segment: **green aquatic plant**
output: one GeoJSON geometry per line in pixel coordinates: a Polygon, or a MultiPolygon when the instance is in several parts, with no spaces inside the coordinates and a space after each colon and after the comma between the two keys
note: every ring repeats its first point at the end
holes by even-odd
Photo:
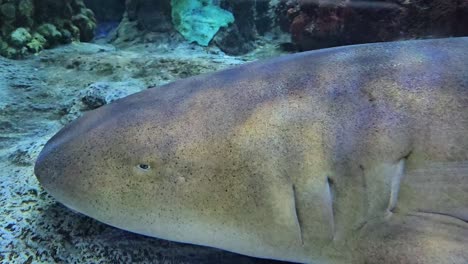
{"type": "Polygon", "coordinates": [[[171,0],[172,12],[172,22],[179,33],[186,39],[191,42],[195,42],[200,45],[207,46],[211,40],[221,27],[224,27],[235,21],[232,13],[217,6],[214,0],[171,0]]]}

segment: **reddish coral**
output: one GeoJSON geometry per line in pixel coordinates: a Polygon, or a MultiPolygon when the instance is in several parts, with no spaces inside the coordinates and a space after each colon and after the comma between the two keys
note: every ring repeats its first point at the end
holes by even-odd
{"type": "Polygon", "coordinates": [[[290,27],[290,31],[292,38],[294,42],[301,42],[302,38],[305,28],[309,23],[310,21],[310,17],[304,13],[301,12],[299,15],[295,16],[292,22],[290,27]]]}
{"type": "Polygon", "coordinates": [[[341,45],[396,40],[403,39],[468,35],[468,0],[409,0],[361,1],[339,0],[335,1],[325,0],[296,0],[289,3],[291,7],[288,12],[291,21],[290,30],[293,41],[300,49],[304,50],[341,45]]]}

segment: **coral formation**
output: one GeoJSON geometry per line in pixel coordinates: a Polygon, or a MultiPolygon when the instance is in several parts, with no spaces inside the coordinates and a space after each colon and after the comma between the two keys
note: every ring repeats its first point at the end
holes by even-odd
{"type": "MultiPolygon", "coordinates": [[[[130,46],[137,43],[147,42],[147,35],[159,34],[166,42],[169,42],[173,39],[173,32],[175,32],[171,19],[171,7],[170,0],[161,0],[157,1],[149,0],[126,0],[125,5],[125,11],[122,19],[116,31],[108,37],[115,46],[121,47],[130,46]]],[[[177,37],[176,41],[180,41],[182,39],[177,37]]]]}
{"type": "Polygon", "coordinates": [[[11,58],[21,58],[30,53],[36,53],[45,48],[52,47],[59,44],[68,43],[74,40],[89,41],[93,38],[96,22],[93,12],[85,6],[82,0],[67,0],[63,1],[47,0],[42,1],[24,0],[0,0],[0,55],[11,58]]]}
{"type": "Polygon", "coordinates": [[[291,50],[306,50],[351,44],[431,37],[461,36],[468,34],[468,2],[456,0],[414,0],[358,1],[339,0],[333,1],[281,0],[251,1],[225,0],[69,0],[62,1],[50,0],[39,1],[28,0],[0,0],[0,55],[18,59],[29,53],[36,53],[41,50],[74,40],[89,41],[96,35],[96,39],[111,42],[119,47],[128,47],[140,43],[151,43],[155,45],[178,44],[186,42],[193,42],[203,46],[211,45],[230,55],[241,55],[253,51],[263,39],[282,38],[289,33],[292,41],[286,40],[283,46],[291,50]],[[98,28],[94,14],[87,7],[94,11],[100,23],[98,28]]]}
{"type": "Polygon", "coordinates": [[[224,27],[233,22],[234,22],[234,16],[230,12],[220,8],[219,6],[215,5],[213,0],[171,0],[172,12],[172,20],[175,27],[189,42],[195,42],[203,46],[207,46],[211,40],[221,27],[224,27]]]}
{"type": "Polygon", "coordinates": [[[20,27],[11,33],[10,39],[12,44],[17,47],[24,47],[32,38],[31,34],[29,33],[27,29],[20,27]]]}
{"type": "MultiPolygon", "coordinates": [[[[194,25],[196,21],[194,20],[190,10],[195,11],[203,10],[203,7],[199,8],[201,3],[205,3],[208,6],[216,6],[218,10],[225,10],[233,15],[234,21],[228,25],[215,31],[216,35],[201,36],[203,44],[212,39],[211,45],[216,46],[224,52],[230,55],[242,55],[255,49],[257,40],[273,32],[282,33],[276,30],[277,20],[287,20],[285,13],[277,10],[280,5],[281,1],[254,1],[220,0],[216,1],[210,0],[199,0],[193,1],[181,0],[173,1],[176,5],[178,10],[173,10],[170,0],[161,0],[157,1],[149,0],[126,0],[126,11],[123,19],[113,39],[113,43],[119,46],[126,46],[149,41],[154,40],[157,34],[156,40],[162,38],[169,42],[182,42],[181,38],[176,33],[180,23],[178,19],[186,19],[182,22],[187,26],[194,25]],[[183,12],[186,12],[184,16],[180,17],[183,12]],[[190,16],[185,16],[188,12],[190,16]],[[194,8],[195,5],[199,7],[194,8]],[[173,24],[174,19],[176,23],[173,24]]],[[[190,34],[194,32],[191,28],[186,28],[181,30],[190,34]]],[[[198,24],[196,30],[200,31],[198,24]]]]}
{"type": "MultiPolygon", "coordinates": [[[[420,38],[433,37],[460,36],[468,34],[468,1],[448,0],[412,0],[402,1],[398,0],[380,1],[347,1],[343,0],[333,1],[314,1],[292,0],[285,3],[290,20],[289,27],[293,42],[302,50],[307,50],[342,45],[420,38]]],[[[286,23],[283,22],[283,28],[287,28],[286,23]]]]}

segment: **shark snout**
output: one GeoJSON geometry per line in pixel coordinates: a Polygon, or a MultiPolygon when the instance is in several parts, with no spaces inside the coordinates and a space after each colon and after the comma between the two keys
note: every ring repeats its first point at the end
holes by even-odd
{"type": "Polygon", "coordinates": [[[39,155],[36,161],[34,168],[34,172],[38,180],[45,189],[50,190],[51,186],[55,183],[62,173],[61,168],[63,168],[63,164],[61,164],[60,159],[56,158],[56,157],[61,155],[57,152],[56,148],[52,149],[47,144],[39,155]]]}

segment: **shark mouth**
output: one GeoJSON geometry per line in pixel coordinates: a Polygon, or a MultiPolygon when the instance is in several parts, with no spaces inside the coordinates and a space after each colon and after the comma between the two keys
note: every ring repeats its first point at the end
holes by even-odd
{"type": "Polygon", "coordinates": [[[468,214],[467,212],[463,213],[464,212],[457,213],[439,212],[432,211],[418,210],[417,213],[423,214],[427,214],[444,216],[456,219],[463,222],[468,223],[468,214]]]}

